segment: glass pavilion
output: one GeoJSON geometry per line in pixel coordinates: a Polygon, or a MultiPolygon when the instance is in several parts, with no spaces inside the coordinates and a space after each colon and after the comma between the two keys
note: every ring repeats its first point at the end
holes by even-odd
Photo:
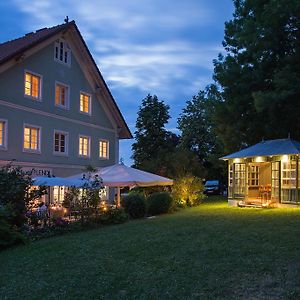
{"type": "Polygon", "coordinates": [[[290,139],[279,139],[273,140],[263,141],[255,145],[226,156],[220,159],[228,161],[228,199],[229,205],[236,206],[259,206],[263,207],[270,206],[281,207],[287,205],[296,205],[300,204],[300,142],[290,139]]]}

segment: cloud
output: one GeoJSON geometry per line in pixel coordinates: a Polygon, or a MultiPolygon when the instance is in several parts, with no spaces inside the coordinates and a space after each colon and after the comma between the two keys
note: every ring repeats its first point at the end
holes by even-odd
{"type": "MultiPolygon", "coordinates": [[[[173,82],[181,82],[186,85],[186,89],[190,91],[197,83],[203,79],[197,72],[201,71],[207,73],[211,73],[212,69],[212,61],[217,55],[221,49],[213,45],[203,45],[195,43],[194,44],[175,40],[157,44],[156,43],[145,45],[136,44],[124,41],[119,41],[114,44],[109,41],[103,41],[99,40],[94,42],[94,56],[98,64],[110,86],[114,88],[120,87],[124,88],[137,87],[144,91],[155,90],[163,91],[172,89],[176,89],[173,82]],[[194,79],[187,82],[187,78],[191,78],[191,73],[193,73],[194,79]]],[[[205,79],[207,83],[207,76],[205,79]]]]}

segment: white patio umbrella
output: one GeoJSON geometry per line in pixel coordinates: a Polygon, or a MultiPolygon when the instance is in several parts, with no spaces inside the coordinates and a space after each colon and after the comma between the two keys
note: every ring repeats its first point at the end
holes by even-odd
{"type": "Polygon", "coordinates": [[[33,180],[33,185],[38,186],[50,186],[48,187],[57,186],[63,186],[70,187],[74,185],[74,183],[70,180],[65,178],[59,177],[35,177],[31,180],[33,180]]]}
{"type": "MultiPolygon", "coordinates": [[[[117,164],[110,166],[99,169],[99,170],[91,175],[97,175],[102,178],[103,186],[116,187],[118,192],[117,195],[117,205],[121,204],[120,203],[120,187],[133,187],[137,186],[141,187],[158,186],[164,186],[173,185],[173,180],[151,173],[140,170],[126,166],[123,164],[117,164]]],[[[68,179],[72,179],[76,181],[84,177],[86,173],[81,173],[74,176],[68,177],[68,179]]]]}

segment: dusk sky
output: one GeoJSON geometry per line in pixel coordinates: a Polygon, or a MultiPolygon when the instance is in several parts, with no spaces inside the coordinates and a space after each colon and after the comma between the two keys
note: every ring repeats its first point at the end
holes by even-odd
{"type": "MultiPolygon", "coordinates": [[[[1,16],[0,21],[0,43],[19,37],[30,31],[34,31],[40,28],[54,26],[62,23],[66,15],[77,24],[103,76],[120,108],[127,123],[133,134],[138,109],[142,99],[149,93],[157,95],[160,100],[164,100],[171,108],[170,113],[172,118],[166,128],[177,133],[177,119],[187,100],[189,100],[208,84],[212,82],[213,59],[217,57],[218,53],[223,52],[222,43],[224,32],[224,22],[232,18],[233,8],[232,0],[187,0],[183,1],[171,0],[84,0],[31,0],[30,2],[23,0],[0,1],[1,16]]],[[[120,150],[120,156],[128,166],[131,162],[131,141],[121,141],[120,150]]]]}

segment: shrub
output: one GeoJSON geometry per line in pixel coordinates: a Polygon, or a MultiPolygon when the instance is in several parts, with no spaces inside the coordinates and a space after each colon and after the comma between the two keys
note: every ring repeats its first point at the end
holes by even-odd
{"type": "Polygon", "coordinates": [[[148,197],[147,201],[148,207],[148,214],[151,215],[156,215],[170,212],[174,207],[174,201],[170,194],[166,192],[160,192],[158,193],[154,193],[148,197]]]}
{"type": "Polygon", "coordinates": [[[13,245],[18,244],[25,243],[27,238],[17,231],[9,224],[2,218],[0,218],[0,250],[4,249],[13,245]]]}
{"type": "Polygon", "coordinates": [[[119,208],[112,208],[110,209],[104,213],[96,217],[95,222],[98,223],[105,225],[114,224],[120,224],[125,222],[128,220],[128,216],[124,210],[125,209],[119,208]]]}
{"type": "Polygon", "coordinates": [[[13,209],[12,209],[10,204],[4,205],[0,205],[0,250],[6,248],[15,244],[25,243],[26,239],[17,229],[15,225],[12,225],[10,221],[14,219],[14,214],[13,209]]]}
{"type": "Polygon", "coordinates": [[[32,190],[31,187],[33,183],[31,178],[27,175],[22,172],[20,167],[15,167],[8,163],[8,165],[0,168],[0,205],[8,207],[9,206],[12,212],[9,217],[3,216],[6,222],[11,225],[20,228],[27,222],[26,213],[27,207],[33,200],[38,198],[47,192],[46,191],[45,187],[41,187],[37,190],[32,190]]]}
{"type": "Polygon", "coordinates": [[[146,203],[145,198],[142,194],[136,193],[132,193],[122,199],[122,206],[124,207],[125,211],[131,218],[135,219],[144,217],[146,213],[146,203]]]}
{"type": "Polygon", "coordinates": [[[172,188],[172,194],[174,198],[175,202],[176,205],[180,207],[190,206],[194,206],[198,205],[202,202],[205,197],[204,193],[203,195],[204,188],[203,184],[202,179],[199,178],[191,175],[189,175],[176,179],[172,188]]]}

